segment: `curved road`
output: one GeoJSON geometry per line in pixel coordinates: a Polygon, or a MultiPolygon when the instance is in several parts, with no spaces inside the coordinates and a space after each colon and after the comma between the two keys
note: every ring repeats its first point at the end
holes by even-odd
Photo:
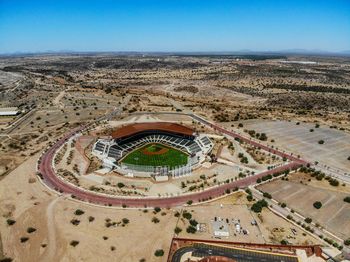
{"type": "Polygon", "coordinates": [[[256,262],[266,261],[271,262],[282,262],[280,261],[289,262],[298,262],[298,258],[295,256],[289,256],[285,255],[285,256],[279,254],[277,255],[272,253],[262,252],[251,250],[247,250],[231,248],[227,248],[215,246],[205,245],[201,245],[197,246],[193,246],[183,247],[177,250],[172,257],[171,262],[180,262],[184,254],[190,252],[196,256],[196,257],[200,257],[204,258],[209,257],[222,257],[229,258],[233,259],[238,262],[243,262],[247,261],[256,262]]]}
{"type": "Polygon", "coordinates": [[[256,182],[257,179],[269,174],[273,174],[277,172],[281,172],[297,168],[307,163],[300,159],[271,148],[259,143],[243,137],[233,132],[226,130],[195,115],[189,115],[196,120],[201,122],[227,135],[239,138],[246,142],[275,154],[285,157],[292,161],[291,163],[251,176],[239,180],[202,191],[191,194],[169,197],[145,197],[141,198],[137,197],[131,197],[111,196],[100,194],[77,187],[62,180],[56,175],[52,165],[54,156],[57,150],[70,138],[89,127],[87,125],[79,127],[66,134],[63,138],[59,139],[55,144],[44,153],[40,159],[38,168],[44,183],[51,188],[66,194],[71,194],[75,198],[84,201],[96,204],[103,205],[121,206],[124,205],[130,207],[155,207],[153,206],[165,207],[178,206],[183,204],[190,200],[194,202],[198,202],[223,195],[227,191],[225,190],[246,187],[256,182]]]}

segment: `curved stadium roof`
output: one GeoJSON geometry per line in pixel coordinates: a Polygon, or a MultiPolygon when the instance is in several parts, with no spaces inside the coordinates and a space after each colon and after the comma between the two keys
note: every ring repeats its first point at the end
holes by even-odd
{"type": "Polygon", "coordinates": [[[118,139],[130,136],[145,131],[163,131],[171,133],[181,134],[182,135],[193,136],[194,134],[194,130],[188,127],[179,124],[166,122],[148,122],[146,123],[138,123],[127,125],[113,131],[111,135],[114,139],[118,139]]]}

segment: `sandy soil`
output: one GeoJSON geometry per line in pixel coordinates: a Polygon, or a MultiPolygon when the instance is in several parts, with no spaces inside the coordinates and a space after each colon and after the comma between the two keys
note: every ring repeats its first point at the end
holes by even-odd
{"type": "Polygon", "coordinates": [[[222,240],[244,242],[272,243],[276,244],[280,244],[280,241],[284,239],[293,244],[315,244],[319,243],[319,240],[308,234],[302,234],[305,232],[294,226],[284,219],[278,216],[268,209],[264,209],[262,213],[258,215],[250,210],[250,204],[246,199],[246,193],[239,192],[203,205],[188,207],[185,209],[192,213],[194,219],[195,219],[200,223],[204,223],[207,230],[204,232],[198,232],[194,235],[186,232],[186,229],[189,224],[187,220],[183,219],[180,219],[177,226],[183,229],[179,236],[184,237],[206,239],[216,239],[213,235],[212,220],[213,222],[215,216],[230,220],[235,219],[240,219],[241,226],[249,231],[249,235],[239,234],[235,231],[234,225],[230,222],[229,226],[230,237],[221,237],[222,240]],[[251,225],[252,220],[257,221],[257,226],[251,225]],[[292,234],[291,228],[295,229],[296,234],[292,234]]]}

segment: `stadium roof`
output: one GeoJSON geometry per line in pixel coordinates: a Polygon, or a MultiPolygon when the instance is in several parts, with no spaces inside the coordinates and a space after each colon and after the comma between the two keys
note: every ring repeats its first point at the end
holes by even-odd
{"type": "Polygon", "coordinates": [[[166,122],[150,122],[146,123],[137,123],[124,126],[112,132],[112,138],[117,139],[129,136],[138,133],[145,131],[152,131],[152,130],[156,131],[156,130],[185,135],[191,136],[194,134],[194,130],[188,127],[179,124],[166,122]]]}

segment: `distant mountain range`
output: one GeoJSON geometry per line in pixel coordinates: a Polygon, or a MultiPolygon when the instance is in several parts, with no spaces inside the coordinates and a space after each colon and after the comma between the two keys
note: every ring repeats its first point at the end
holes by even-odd
{"type": "Polygon", "coordinates": [[[176,52],[158,51],[151,52],[133,51],[77,51],[67,50],[53,51],[49,50],[41,52],[22,52],[4,53],[0,53],[0,56],[24,56],[47,55],[118,55],[122,56],[135,55],[155,55],[159,56],[170,55],[201,55],[199,56],[212,55],[225,56],[232,55],[230,56],[241,55],[308,55],[331,56],[350,56],[350,50],[347,50],[336,52],[327,51],[315,49],[314,50],[302,49],[290,49],[275,51],[257,51],[246,49],[235,51],[202,51],[196,52],[186,51],[182,52],[180,51],[176,52]]]}

